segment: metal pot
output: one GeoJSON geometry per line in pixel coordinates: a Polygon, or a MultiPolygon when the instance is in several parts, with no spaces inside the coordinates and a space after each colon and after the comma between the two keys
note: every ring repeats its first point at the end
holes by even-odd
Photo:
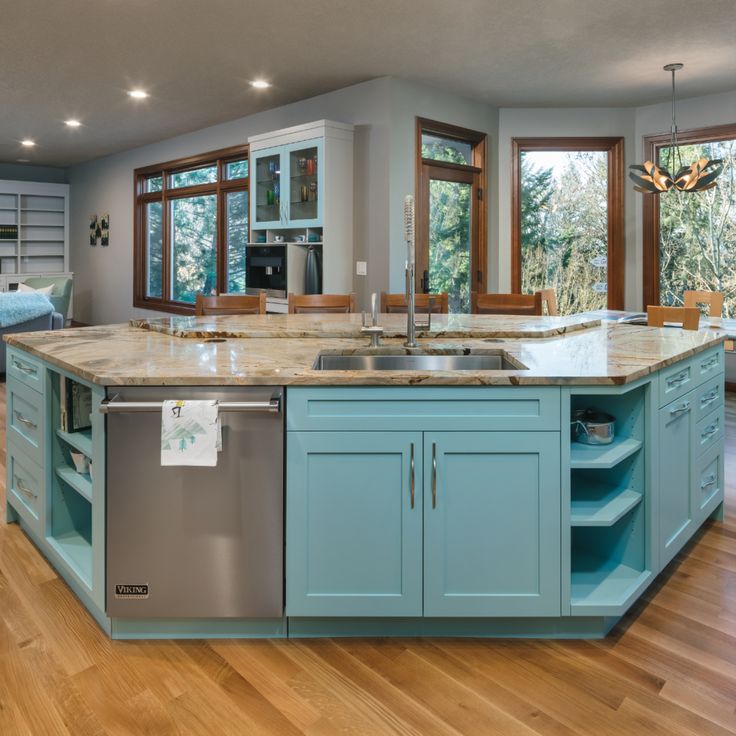
{"type": "Polygon", "coordinates": [[[607,413],[592,408],[575,410],[572,415],[571,428],[572,440],[589,445],[605,445],[613,442],[615,434],[615,418],[607,413]]]}

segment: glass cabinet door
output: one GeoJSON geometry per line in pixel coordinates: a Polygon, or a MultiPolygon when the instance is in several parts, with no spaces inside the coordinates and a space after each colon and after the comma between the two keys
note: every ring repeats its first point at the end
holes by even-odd
{"type": "Polygon", "coordinates": [[[254,197],[254,207],[253,216],[254,224],[279,227],[282,223],[281,192],[282,169],[281,162],[281,155],[279,150],[272,149],[254,154],[255,164],[254,170],[255,178],[255,191],[250,195],[254,197]]]}
{"type": "Polygon", "coordinates": [[[315,226],[321,224],[322,199],[322,166],[323,162],[321,141],[310,141],[289,146],[289,203],[288,218],[290,223],[315,226]]]}

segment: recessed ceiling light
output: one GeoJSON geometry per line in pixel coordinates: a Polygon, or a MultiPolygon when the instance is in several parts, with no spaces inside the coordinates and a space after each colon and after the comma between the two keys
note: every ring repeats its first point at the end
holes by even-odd
{"type": "Polygon", "coordinates": [[[270,88],[271,84],[265,80],[261,79],[257,79],[250,82],[251,86],[260,89],[270,88]]]}
{"type": "Polygon", "coordinates": [[[138,99],[143,99],[149,96],[147,92],[141,89],[133,89],[128,92],[129,96],[138,99]]]}
{"type": "Polygon", "coordinates": [[[35,141],[31,139],[23,139],[20,144],[24,146],[25,147],[32,147],[36,145],[35,141]]]}
{"type": "Polygon", "coordinates": [[[30,159],[20,158],[16,160],[18,161],[17,162],[23,163],[27,163],[30,162],[30,159]]]}
{"type": "Polygon", "coordinates": [[[68,127],[76,128],[81,126],[81,122],[79,120],[73,119],[69,119],[65,121],[65,123],[68,127]]]}

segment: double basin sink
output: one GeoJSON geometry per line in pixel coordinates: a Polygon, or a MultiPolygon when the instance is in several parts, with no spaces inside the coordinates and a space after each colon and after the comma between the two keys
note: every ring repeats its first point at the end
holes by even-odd
{"type": "Polygon", "coordinates": [[[408,349],[403,353],[371,351],[337,352],[325,351],[318,354],[313,367],[316,370],[341,371],[506,371],[525,370],[526,367],[503,351],[478,351],[462,350],[452,351],[408,349]]]}

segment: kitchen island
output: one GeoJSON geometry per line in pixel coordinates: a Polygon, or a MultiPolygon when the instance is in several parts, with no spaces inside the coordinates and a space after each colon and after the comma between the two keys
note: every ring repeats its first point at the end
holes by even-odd
{"type": "Polygon", "coordinates": [[[176,318],[8,337],[8,520],[18,521],[103,627],[115,638],[207,636],[437,635],[603,637],[705,521],[722,513],[724,416],[723,336],[718,333],[601,324],[595,317],[541,318],[436,315],[414,352],[402,347],[402,315],[382,315],[385,343],[374,350],[360,331],[360,315],[274,315],[263,317],[176,318]],[[118,449],[108,442],[104,406],[127,387],[165,387],[183,400],[197,387],[283,387],[285,462],[285,604],[281,615],[264,618],[107,616],[113,581],[105,579],[107,463],[118,449]],[[407,355],[475,356],[499,363],[495,370],[318,370],[317,356],[407,355]],[[85,385],[92,391],[92,428],[75,435],[59,428],[59,387],[61,378],[85,385]],[[616,417],[615,442],[597,447],[571,441],[570,416],[591,406],[616,417]],[[92,459],[93,476],[73,472],[66,460],[71,447],[92,459]]]}

